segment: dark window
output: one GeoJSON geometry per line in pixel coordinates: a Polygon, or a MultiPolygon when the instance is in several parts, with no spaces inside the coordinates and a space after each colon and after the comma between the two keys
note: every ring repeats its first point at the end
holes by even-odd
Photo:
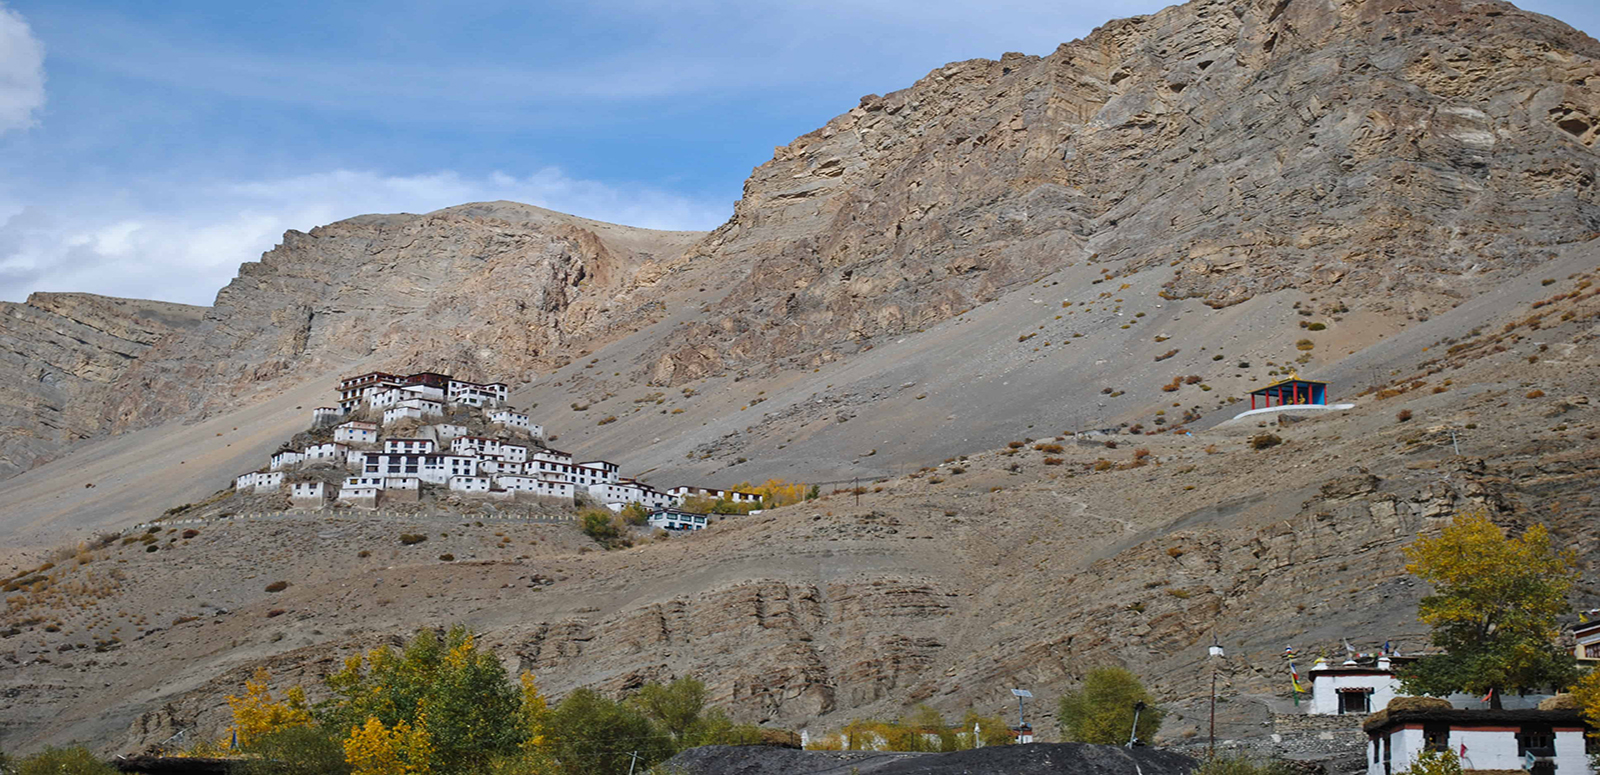
{"type": "Polygon", "coordinates": [[[1338,690],[1338,699],[1339,703],[1338,712],[1342,714],[1366,714],[1370,712],[1370,697],[1373,690],[1368,688],[1360,689],[1344,689],[1338,690]]]}
{"type": "Polygon", "coordinates": [[[1531,749],[1546,749],[1553,748],[1555,740],[1553,730],[1550,726],[1542,725],[1531,725],[1522,727],[1516,737],[1518,745],[1518,756],[1524,756],[1531,749]]]}
{"type": "Polygon", "coordinates": [[[1385,775],[1392,775],[1392,735],[1385,735],[1382,739],[1382,759],[1385,775]]]}
{"type": "Polygon", "coordinates": [[[1450,730],[1448,724],[1426,724],[1423,729],[1424,741],[1424,750],[1431,752],[1444,752],[1450,750],[1449,736],[1450,730]]]}

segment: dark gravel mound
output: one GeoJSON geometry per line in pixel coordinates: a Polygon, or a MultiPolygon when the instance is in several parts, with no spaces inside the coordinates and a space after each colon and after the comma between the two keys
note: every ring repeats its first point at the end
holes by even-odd
{"type": "Polygon", "coordinates": [[[881,752],[804,751],[762,746],[708,746],[684,751],[658,768],[673,775],[872,775],[1066,775],[1188,775],[1199,763],[1184,755],[1148,748],[1123,749],[1119,747],[1070,743],[1003,746],[943,754],[924,754],[881,752]]]}

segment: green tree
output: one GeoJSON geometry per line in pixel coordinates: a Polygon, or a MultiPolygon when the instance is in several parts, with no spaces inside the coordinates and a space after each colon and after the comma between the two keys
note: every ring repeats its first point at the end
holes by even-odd
{"type": "Polygon", "coordinates": [[[651,511],[642,504],[638,502],[633,502],[628,504],[621,510],[620,515],[624,521],[629,525],[636,526],[643,526],[647,524],[651,511]]]}
{"type": "Polygon", "coordinates": [[[625,704],[613,701],[589,689],[578,689],[567,696],[550,712],[546,736],[548,749],[562,772],[571,775],[624,775],[634,763],[633,754],[638,756],[635,772],[641,772],[673,755],[670,735],[656,728],[646,716],[625,704]]]}
{"type": "Polygon", "coordinates": [[[1510,538],[1483,513],[1461,514],[1436,537],[1420,538],[1404,549],[1408,572],[1433,585],[1434,592],[1419,601],[1418,618],[1432,628],[1431,641],[1445,653],[1424,657],[1401,671],[1403,685],[1408,693],[1441,696],[1456,692],[1491,693],[1492,708],[1501,708],[1501,691],[1567,685],[1576,677],[1575,659],[1555,644],[1559,617],[1570,609],[1566,598],[1577,577],[1573,554],[1554,550],[1544,525],[1534,524],[1517,538],[1510,538]]]}
{"type": "Polygon", "coordinates": [[[1113,745],[1126,743],[1133,728],[1136,704],[1143,703],[1144,707],[1138,714],[1137,738],[1149,740],[1158,732],[1166,711],[1158,707],[1136,675],[1123,668],[1107,667],[1094,669],[1086,676],[1080,689],[1063,695],[1060,701],[1058,719],[1063,740],[1113,745]]]}
{"type": "Polygon", "coordinates": [[[244,775],[348,775],[350,771],[340,740],[324,728],[309,726],[295,726],[280,729],[264,734],[242,749],[245,754],[253,754],[241,768],[244,775]]]}
{"type": "Polygon", "coordinates": [[[666,685],[654,683],[642,687],[629,698],[629,703],[637,710],[650,719],[679,746],[696,731],[706,704],[706,693],[703,683],[693,678],[678,679],[666,685]]]}
{"type": "Polygon", "coordinates": [[[64,748],[50,748],[23,759],[17,764],[16,771],[17,775],[117,775],[117,771],[99,760],[88,749],[79,746],[64,748]]]}
{"type": "Polygon", "coordinates": [[[617,516],[604,509],[588,509],[581,513],[580,530],[607,549],[627,545],[624,532],[617,516]]]}

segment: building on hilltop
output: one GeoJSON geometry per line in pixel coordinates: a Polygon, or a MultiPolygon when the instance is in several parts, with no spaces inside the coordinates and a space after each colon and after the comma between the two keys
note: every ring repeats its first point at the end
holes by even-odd
{"type": "Polygon", "coordinates": [[[1258,389],[1250,391],[1252,409],[1294,405],[1326,405],[1327,401],[1326,391],[1327,383],[1299,378],[1297,374],[1258,389]],[[1262,403],[1257,407],[1258,397],[1262,403]]]}
{"type": "Polygon", "coordinates": [[[335,426],[334,438],[335,442],[349,443],[372,444],[377,443],[379,436],[379,425],[372,423],[352,421],[335,426]]]}
{"type": "Polygon", "coordinates": [[[384,440],[384,452],[392,454],[429,454],[436,451],[436,443],[430,439],[404,438],[392,438],[384,440]]]}
{"type": "Polygon", "coordinates": [[[668,494],[672,495],[680,501],[693,497],[724,501],[737,504],[761,504],[761,498],[759,494],[735,490],[727,490],[703,487],[681,485],[667,490],[668,494]]]}
{"type": "Polygon", "coordinates": [[[708,523],[707,515],[688,512],[672,508],[659,508],[651,512],[647,520],[647,524],[654,528],[678,531],[683,530],[697,530],[704,529],[708,523]]]}
{"type": "MultiPolygon", "coordinates": [[[[285,471],[308,464],[342,466],[351,474],[338,487],[312,482],[293,482],[288,494],[295,505],[338,503],[365,508],[377,507],[380,501],[419,502],[424,488],[435,486],[459,494],[506,500],[526,496],[574,500],[580,493],[617,511],[634,502],[655,510],[676,508],[689,493],[740,503],[760,503],[758,494],[687,486],[663,493],[646,483],[620,477],[620,466],[605,460],[575,462],[571,454],[542,446],[543,429],[527,414],[506,405],[510,389],[503,383],[474,383],[432,371],[403,375],[370,371],[340,380],[338,407],[318,407],[313,414],[313,441],[302,450],[282,449],[270,457],[268,471],[240,475],[234,482],[240,492],[281,492],[285,471]],[[532,444],[479,435],[486,428],[517,432],[498,435],[533,439],[532,444]],[[387,438],[384,429],[405,421],[416,421],[418,428],[387,438]],[[350,417],[359,411],[362,418],[381,416],[381,423],[350,417]],[[332,440],[317,430],[333,425],[332,440]]],[[[699,529],[702,525],[674,529],[699,529]]]]}

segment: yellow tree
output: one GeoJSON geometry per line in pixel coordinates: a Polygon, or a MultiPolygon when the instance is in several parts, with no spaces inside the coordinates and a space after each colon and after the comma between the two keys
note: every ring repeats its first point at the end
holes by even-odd
{"type": "MultiPolygon", "coordinates": [[[[1589,671],[1577,685],[1572,692],[1580,704],[1585,717],[1593,729],[1600,729],[1600,667],[1589,671]]],[[[1600,737],[1600,731],[1590,732],[1591,736],[1600,737]]]]}
{"type": "Polygon", "coordinates": [[[1404,549],[1408,572],[1432,584],[1434,592],[1419,602],[1418,618],[1432,628],[1432,643],[1446,652],[1422,658],[1402,673],[1408,692],[1441,696],[1455,692],[1492,693],[1491,706],[1499,709],[1502,690],[1567,685],[1575,676],[1574,659],[1555,645],[1559,617],[1570,609],[1566,598],[1577,577],[1573,553],[1556,551],[1544,526],[1535,524],[1513,539],[1483,513],[1461,514],[1436,537],[1421,538],[1404,549]]]}
{"type": "Polygon", "coordinates": [[[289,727],[310,726],[314,723],[302,689],[297,686],[287,690],[285,700],[276,701],[269,690],[270,674],[265,668],[259,668],[246,683],[243,696],[226,696],[234,720],[229,732],[236,736],[239,747],[246,747],[267,734],[289,727]]]}
{"type": "Polygon", "coordinates": [[[427,775],[432,754],[431,745],[421,718],[416,728],[404,721],[397,722],[393,727],[386,727],[379,719],[369,717],[364,724],[353,728],[343,743],[346,761],[352,766],[352,775],[427,775]]]}

